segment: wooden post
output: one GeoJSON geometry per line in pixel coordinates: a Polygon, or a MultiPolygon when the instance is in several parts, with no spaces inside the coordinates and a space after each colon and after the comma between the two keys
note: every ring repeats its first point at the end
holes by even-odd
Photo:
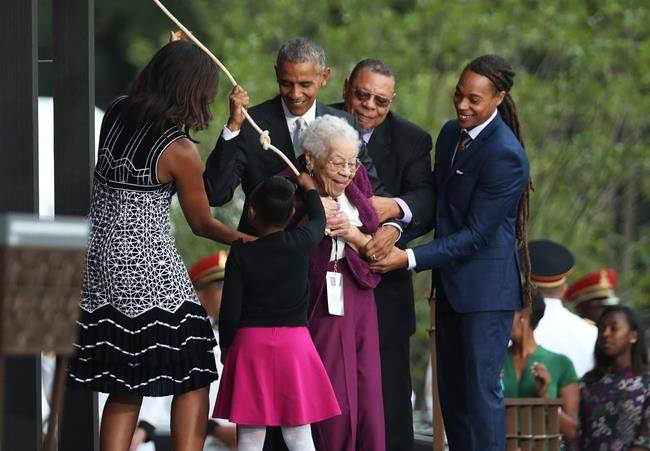
{"type": "MultiPolygon", "coordinates": [[[[38,124],[38,49],[37,0],[3,0],[0,27],[8,38],[0,41],[0,53],[3,57],[3,67],[0,71],[0,137],[2,141],[0,155],[0,212],[14,212],[35,213],[38,208],[38,124]]],[[[41,405],[40,356],[19,356],[4,358],[0,347],[0,449],[7,451],[19,450],[24,451],[41,450],[41,405]]]]}
{"type": "Polygon", "coordinates": [[[518,443],[518,438],[516,437],[518,421],[518,409],[514,406],[506,406],[506,451],[518,451],[519,448],[518,443]]]}
{"type": "Polygon", "coordinates": [[[505,398],[506,412],[506,451],[513,451],[517,450],[524,451],[542,451],[546,450],[555,451],[559,450],[561,435],[559,429],[559,415],[561,404],[560,399],[534,398],[505,398]]]}
{"type": "Polygon", "coordinates": [[[2,12],[0,22],[3,30],[11,39],[0,39],[0,50],[4,59],[3,67],[0,71],[0,137],[2,141],[0,148],[1,163],[0,168],[0,212],[11,212],[32,213],[38,210],[38,88],[37,9],[37,0],[3,0],[2,12]]]}
{"type": "Polygon", "coordinates": [[[444,451],[444,425],[441,411],[439,394],[438,394],[437,371],[436,335],[435,333],[436,329],[436,305],[435,288],[432,287],[429,295],[430,313],[430,324],[429,333],[431,344],[431,364],[432,386],[432,396],[433,416],[432,420],[433,432],[433,451],[444,451]]]}
{"type": "MultiPolygon", "coordinates": [[[[53,2],[54,118],[55,206],[55,215],[85,216],[88,212],[94,156],[94,0],[57,0],[53,2]]],[[[99,450],[99,434],[97,396],[94,392],[79,390],[67,390],[64,398],[61,419],[59,443],[59,451],[99,450]]]]}
{"type": "Polygon", "coordinates": [[[53,44],[54,66],[53,91],[54,95],[54,146],[55,182],[55,215],[84,216],[88,214],[92,175],[94,167],[95,132],[94,59],[94,2],[90,0],[56,0],[53,4],[53,44]]]}

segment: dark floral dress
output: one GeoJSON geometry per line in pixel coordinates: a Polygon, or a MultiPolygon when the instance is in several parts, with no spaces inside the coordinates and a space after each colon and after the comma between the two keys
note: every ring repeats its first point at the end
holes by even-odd
{"type": "Polygon", "coordinates": [[[613,371],[600,375],[593,371],[586,374],[581,383],[579,449],[591,451],[621,451],[636,447],[650,450],[650,372],[640,373],[631,368],[626,368],[613,371]]]}

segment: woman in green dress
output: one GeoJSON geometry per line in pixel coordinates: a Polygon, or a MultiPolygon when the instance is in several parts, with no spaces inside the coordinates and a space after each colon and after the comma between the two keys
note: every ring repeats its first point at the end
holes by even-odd
{"type": "Polygon", "coordinates": [[[567,441],[572,441],[576,437],[579,402],[579,378],[570,359],[564,355],[551,352],[538,345],[535,341],[533,331],[543,316],[545,308],[544,298],[536,290],[532,297],[532,305],[521,309],[515,313],[511,335],[512,344],[508,351],[505,364],[502,372],[505,397],[527,397],[558,398],[563,402],[560,417],[560,431],[567,441]]]}

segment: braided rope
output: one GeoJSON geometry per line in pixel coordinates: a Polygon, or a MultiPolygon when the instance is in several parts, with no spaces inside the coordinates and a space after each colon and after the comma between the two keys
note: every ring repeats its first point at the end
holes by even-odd
{"type": "MultiPolygon", "coordinates": [[[[233,86],[237,86],[237,82],[229,71],[213,53],[208,49],[177,19],[174,16],[159,0],[152,1],[201,49],[209,56],[226,75],[233,86]]],[[[245,117],[251,125],[260,135],[260,144],[264,150],[271,150],[280,157],[291,170],[298,176],[299,172],[296,168],[283,152],[272,144],[268,130],[262,130],[255,122],[244,108],[241,108],[245,117]]]]}

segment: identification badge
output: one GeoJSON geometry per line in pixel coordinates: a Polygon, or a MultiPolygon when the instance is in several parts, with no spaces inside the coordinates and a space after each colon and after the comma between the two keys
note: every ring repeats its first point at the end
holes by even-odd
{"type": "Polygon", "coordinates": [[[328,307],[328,314],[339,316],[344,316],[344,304],[342,273],[328,271],[326,274],[326,283],[328,307]]]}

